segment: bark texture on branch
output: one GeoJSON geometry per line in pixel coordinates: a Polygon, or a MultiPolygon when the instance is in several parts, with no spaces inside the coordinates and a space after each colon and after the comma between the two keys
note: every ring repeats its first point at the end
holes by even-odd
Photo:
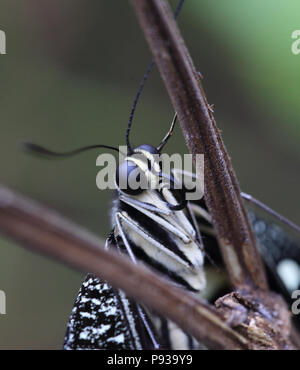
{"type": "Polygon", "coordinates": [[[216,229],[220,246],[232,284],[236,289],[267,289],[267,283],[261,259],[256,247],[256,243],[240,193],[239,186],[231,164],[204,93],[200,79],[173,16],[166,0],[131,0],[143,31],[153,54],[163,80],[178,116],[188,148],[193,155],[204,153],[205,167],[205,199],[213,219],[213,223],[216,229]]]}

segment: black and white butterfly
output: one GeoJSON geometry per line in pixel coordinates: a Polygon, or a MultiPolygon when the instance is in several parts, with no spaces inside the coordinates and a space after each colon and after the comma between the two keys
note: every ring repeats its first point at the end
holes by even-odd
{"type": "MultiPolygon", "coordinates": [[[[146,144],[133,149],[129,142],[129,134],[136,105],[145,82],[154,63],[152,61],[148,68],[141,84],[132,108],[126,137],[128,154],[124,162],[119,164],[116,174],[116,194],[111,211],[112,229],[106,244],[131,257],[132,263],[144,263],[173,282],[194,294],[205,297],[212,302],[221,295],[229,291],[229,286],[224,274],[217,271],[216,278],[211,279],[212,264],[211,259],[221,266],[222,262],[210,216],[203,199],[196,201],[186,201],[185,188],[180,191],[173,185],[181,179],[181,170],[174,170],[169,175],[162,172],[160,162],[157,158],[170,137],[174,128],[176,115],[166,136],[157,147],[146,144]],[[127,179],[136,169],[148,182],[156,182],[157,188],[133,189],[129,186],[121,189],[120,182],[128,183],[127,179]]],[[[128,297],[124,292],[112,288],[109,283],[89,274],[82,284],[70,317],[64,342],[64,349],[195,349],[203,347],[177,326],[165,318],[159,316],[149,308],[142,306],[128,297]]],[[[243,198],[250,204],[249,214],[266,268],[271,287],[285,296],[289,303],[291,291],[300,287],[300,255],[299,228],[250,196],[242,193],[243,198]]],[[[34,144],[26,144],[27,150],[49,156],[67,156],[76,154],[89,149],[106,148],[118,151],[119,149],[105,145],[94,145],[66,153],[55,153],[34,144]]],[[[194,179],[194,175],[185,173],[184,182],[194,179]]],[[[182,0],[176,10],[177,16],[182,4],[182,0]]]]}
{"type": "MultiPolygon", "coordinates": [[[[122,253],[127,253],[134,263],[144,263],[169,278],[174,284],[179,285],[194,293],[201,293],[205,288],[205,277],[203,268],[204,256],[202,240],[183,194],[172,188],[166,187],[165,176],[160,170],[160,165],[154,158],[153,154],[158,154],[171,135],[175,123],[174,119],[170,130],[158,148],[148,145],[143,145],[132,150],[132,154],[126,157],[124,162],[118,166],[116,176],[117,194],[112,207],[111,216],[113,229],[109,236],[107,245],[111,245],[116,248],[122,253]],[[157,180],[158,189],[133,189],[129,187],[123,189],[119,188],[120,177],[124,175],[126,184],[128,175],[138,167],[149,181],[157,180]],[[147,168],[150,161],[149,169],[158,165],[158,174],[154,175],[152,171],[147,168]],[[132,156],[137,153],[143,157],[145,161],[138,160],[132,156]],[[129,162],[134,163],[130,167],[129,162]]],[[[175,349],[189,349],[198,347],[196,342],[173,323],[157,315],[147,308],[141,306],[130,299],[121,291],[114,290],[105,282],[93,276],[89,275],[83,284],[74,306],[69,323],[64,345],[64,349],[113,349],[117,348],[124,349],[166,348],[175,349]]],[[[166,178],[175,184],[176,179],[171,175],[166,178]]]]}
{"type": "MultiPolygon", "coordinates": [[[[209,259],[204,263],[205,254],[210,256],[221,267],[222,261],[210,215],[206,207],[204,199],[197,201],[186,201],[185,188],[180,191],[171,185],[179,181],[180,170],[174,170],[168,176],[162,172],[159,155],[173,132],[176,115],[169,131],[158,147],[144,144],[132,150],[129,143],[129,154],[119,166],[116,173],[116,182],[117,192],[111,212],[112,230],[107,240],[107,244],[128,255],[134,263],[144,263],[165,276],[175,284],[180,286],[194,294],[205,296],[211,302],[229,291],[230,287],[223,274],[217,273],[217,279],[211,279],[212,266],[209,259]],[[121,181],[127,185],[127,178],[137,169],[150,182],[156,182],[159,188],[119,188],[121,181]]],[[[173,323],[157,315],[147,307],[143,307],[129,298],[121,291],[113,289],[108,283],[92,275],[88,275],[80,290],[72,311],[68,326],[64,344],[64,349],[151,349],[155,348],[176,349],[194,349],[202,346],[173,323]]],[[[290,305],[292,291],[300,288],[300,245],[299,240],[300,228],[292,223],[247,194],[242,193],[243,198],[249,205],[249,215],[266,268],[271,288],[284,296],[290,305]]],[[[112,148],[108,146],[96,145],[80,149],[67,153],[54,153],[34,144],[27,144],[27,149],[49,156],[66,156],[75,154],[88,149],[100,147],[112,148]]],[[[184,172],[184,183],[193,179],[195,175],[184,172]]]]}
{"type": "MultiPolygon", "coordinates": [[[[184,191],[178,194],[172,188],[157,189],[118,189],[111,213],[113,229],[108,239],[108,244],[112,245],[122,253],[128,254],[134,263],[141,261],[164,275],[174,283],[181,286],[194,294],[206,293],[206,297],[212,301],[230,289],[226,280],[221,278],[215,286],[209,281],[206,286],[205,271],[212,269],[209,259],[204,266],[204,249],[220,266],[222,262],[215,233],[211,223],[211,218],[203,199],[199,201],[185,201],[184,191]]],[[[141,306],[129,298],[122,292],[114,289],[107,283],[92,275],[88,275],[80,290],[71,315],[64,344],[64,349],[147,349],[151,348],[182,349],[200,348],[196,341],[170,321],[160,317],[147,308],[141,306]]],[[[298,227],[269,209],[249,195],[242,193],[243,198],[256,210],[249,210],[250,218],[259,243],[261,253],[266,266],[270,283],[273,289],[283,294],[289,300],[291,288],[295,289],[299,287],[300,244],[292,236],[292,232],[300,232],[298,227]],[[283,263],[294,263],[296,268],[287,274],[282,272],[283,263]],[[264,217],[259,216],[259,208],[264,217]],[[270,220],[266,221],[266,212],[270,220]]],[[[149,145],[142,145],[132,151],[132,155],[138,152],[153,165],[154,161],[153,155],[159,153],[158,149],[149,145]]],[[[128,167],[131,158],[130,154],[117,170],[116,178],[129,175],[136,166],[128,167]]],[[[158,148],[161,150],[171,135],[175,119],[168,134],[158,148]]],[[[175,183],[177,170],[169,177],[175,183]]],[[[186,173],[186,182],[195,175],[186,173]]],[[[148,167],[142,167],[144,172],[149,172],[148,167]]]]}

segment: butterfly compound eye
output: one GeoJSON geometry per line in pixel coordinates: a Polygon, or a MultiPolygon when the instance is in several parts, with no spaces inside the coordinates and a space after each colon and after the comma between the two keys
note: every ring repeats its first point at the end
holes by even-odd
{"type": "Polygon", "coordinates": [[[138,195],[146,188],[142,186],[143,182],[140,180],[143,180],[145,176],[139,167],[133,163],[129,161],[125,161],[118,166],[116,173],[116,183],[120,190],[129,195],[138,195]]]}

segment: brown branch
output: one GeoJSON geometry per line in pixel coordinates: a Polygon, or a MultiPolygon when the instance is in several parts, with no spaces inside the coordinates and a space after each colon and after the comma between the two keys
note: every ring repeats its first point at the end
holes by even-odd
{"type": "Polygon", "coordinates": [[[197,72],[167,2],[163,0],[131,0],[141,26],[155,59],[174,107],[178,115],[187,145],[194,158],[196,154],[204,153],[205,161],[205,200],[213,219],[213,223],[217,233],[220,246],[232,284],[236,288],[268,289],[262,262],[256,247],[255,239],[240,194],[240,190],[236,177],[210,109],[197,72]]]}
{"type": "Polygon", "coordinates": [[[135,265],[125,257],[113,251],[104,250],[103,242],[88,232],[70,222],[55,212],[27,198],[16,193],[4,186],[0,186],[0,232],[28,247],[34,251],[51,257],[65,264],[84,272],[90,272],[110,282],[114,287],[123,289],[129,296],[152,308],[161,314],[175,322],[187,332],[196,338],[202,343],[210,348],[225,349],[234,349],[251,348],[251,344],[244,337],[227,326],[217,313],[215,309],[206,304],[201,302],[184,290],[176,287],[148,269],[140,265],[135,265]]]}

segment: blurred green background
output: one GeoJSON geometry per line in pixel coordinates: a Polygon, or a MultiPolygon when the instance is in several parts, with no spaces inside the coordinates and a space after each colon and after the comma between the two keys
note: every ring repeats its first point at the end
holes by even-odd
{"type": "MultiPolygon", "coordinates": [[[[48,205],[104,238],[110,230],[109,215],[112,194],[109,190],[100,192],[95,185],[97,152],[91,152],[68,160],[51,162],[26,155],[19,150],[18,144],[23,138],[57,150],[66,150],[83,145],[99,143],[114,145],[124,144],[126,127],[130,108],[140,79],[151,56],[128,1],[90,0],[2,0],[0,4],[0,29],[7,33],[7,55],[0,55],[0,161],[1,181],[15,189],[48,205]]],[[[300,57],[291,53],[291,32],[300,28],[300,0],[253,0],[187,0],[178,21],[197,68],[205,76],[203,81],[210,105],[214,103],[216,120],[222,133],[243,190],[252,194],[295,222],[300,222],[299,200],[300,114],[299,94],[300,86],[300,57]]],[[[61,348],[67,320],[83,276],[57,263],[33,254],[0,236],[0,288],[7,293],[7,315],[0,315],[0,349],[50,349],[61,348]]],[[[147,143],[158,144],[168,128],[174,112],[156,69],[147,84],[137,110],[132,131],[132,139],[135,144],[147,143]]],[[[167,147],[168,152],[186,152],[186,148],[179,128],[167,147]]]]}

